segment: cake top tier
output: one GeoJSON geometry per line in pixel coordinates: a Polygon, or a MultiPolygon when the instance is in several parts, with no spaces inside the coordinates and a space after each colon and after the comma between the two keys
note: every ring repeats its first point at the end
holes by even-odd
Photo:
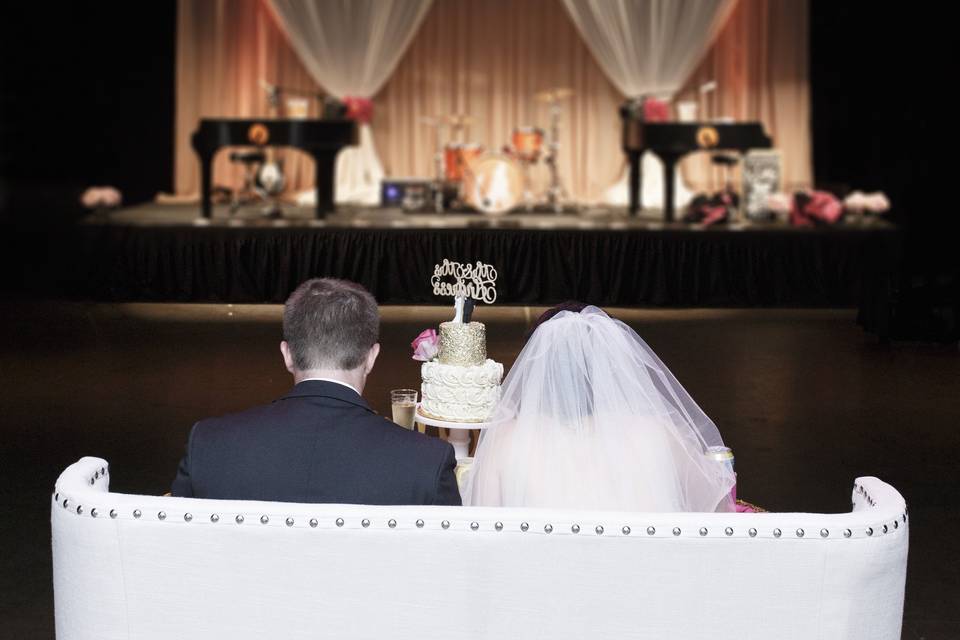
{"type": "Polygon", "coordinates": [[[438,359],[440,363],[463,366],[471,366],[483,364],[486,359],[486,347],[485,328],[484,324],[477,322],[463,323],[445,322],[440,324],[440,338],[438,359]]]}

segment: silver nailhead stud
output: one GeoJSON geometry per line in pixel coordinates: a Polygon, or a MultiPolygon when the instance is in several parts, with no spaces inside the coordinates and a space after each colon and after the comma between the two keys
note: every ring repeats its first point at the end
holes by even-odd
{"type": "Polygon", "coordinates": [[[101,475],[106,475],[106,469],[105,467],[101,467],[101,471],[100,469],[101,475]]]}
{"type": "Polygon", "coordinates": [[[211,514],[210,519],[211,523],[215,523],[219,522],[220,518],[221,517],[217,513],[211,514]]]}
{"type": "Polygon", "coordinates": [[[188,513],[185,513],[183,517],[183,518],[185,522],[189,522],[192,521],[193,517],[192,514],[188,513]]]}
{"type": "Polygon", "coordinates": [[[443,520],[441,523],[441,527],[444,529],[449,529],[450,525],[450,522],[447,520],[443,520]]]}
{"type": "Polygon", "coordinates": [[[109,517],[112,519],[116,519],[118,515],[116,510],[115,509],[111,509],[109,513],[109,517]]]}
{"type": "Polygon", "coordinates": [[[92,508],[90,513],[91,517],[96,518],[98,515],[98,511],[96,508],[92,508]]]}
{"type": "Polygon", "coordinates": [[[655,535],[656,531],[655,527],[651,526],[647,526],[646,533],[651,536],[655,535]]]}
{"type": "Polygon", "coordinates": [[[139,519],[141,517],[142,513],[139,509],[135,509],[133,512],[133,516],[135,519],[139,519]]]}
{"type": "Polygon", "coordinates": [[[799,539],[800,538],[804,537],[805,532],[804,531],[802,528],[798,528],[796,531],[796,535],[799,539]]]}
{"type": "Polygon", "coordinates": [[[391,528],[395,528],[397,524],[396,520],[395,519],[392,519],[388,520],[388,527],[391,528]]]}
{"type": "Polygon", "coordinates": [[[733,535],[734,531],[731,527],[726,527],[724,531],[725,535],[727,536],[731,536],[733,535]]]}
{"type": "Polygon", "coordinates": [[[55,493],[54,500],[55,502],[59,502],[59,493],[55,493]]]}
{"type": "Polygon", "coordinates": [[[94,475],[94,479],[96,480],[100,478],[100,474],[99,470],[97,470],[94,475]]]}
{"type": "Polygon", "coordinates": [[[820,532],[820,536],[823,538],[827,538],[829,535],[829,530],[825,528],[822,528],[820,532]]]}
{"type": "Polygon", "coordinates": [[[317,527],[319,523],[317,519],[312,517],[309,521],[309,525],[312,529],[317,527]]]}
{"type": "Polygon", "coordinates": [[[94,478],[91,478],[90,481],[90,485],[94,485],[95,482],[94,478]]]}
{"type": "Polygon", "coordinates": [[[604,532],[604,528],[602,525],[598,525],[595,527],[595,531],[597,535],[602,535],[604,532]]]}
{"type": "Polygon", "coordinates": [[[165,520],[166,518],[166,513],[163,511],[159,511],[161,512],[158,512],[157,516],[159,520],[165,520]]]}
{"type": "Polygon", "coordinates": [[[708,533],[708,529],[705,527],[701,527],[699,530],[699,535],[702,536],[706,536],[708,533]]]}
{"type": "Polygon", "coordinates": [[[874,528],[867,528],[866,531],[867,536],[872,536],[874,532],[873,529],[874,528]]]}
{"type": "Polygon", "coordinates": [[[418,519],[415,524],[417,528],[423,528],[425,524],[424,520],[420,519],[418,519]]]}
{"type": "Polygon", "coordinates": [[[291,517],[287,517],[285,520],[285,524],[289,527],[291,527],[295,524],[295,520],[291,517]]]}
{"type": "Polygon", "coordinates": [[[629,535],[631,532],[631,528],[628,526],[624,526],[623,525],[622,530],[623,535],[629,535]]]}
{"type": "Polygon", "coordinates": [[[882,528],[883,533],[886,534],[888,531],[888,527],[885,523],[882,528]]]}
{"type": "Polygon", "coordinates": [[[470,526],[471,530],[476,531],[479,529],[479,524],[476,522],[471,522],[470,526]]]}
{"type": "Polygon", "coordinates": [[[342,518],[337,518],[335,522],[336,526],[339,527],[343,527],[344,525],[344,519],[342,518]]]}
{"type": "Polygon", "coordinates": [[[573,524],[571,527],[571,532],[575,534],[579,533],[581,529],[579,524],[573,524]]]}
{"type": "Polygon", "coordinates": [[[681,534],[681,529],[678,527],[674,527],[672,531],[672,534],[675,536],[680,536],[681,534]]]}
{"type": "Polygon", "coordinates": [[[902,517],[902,520],[905,524],[907,520],[907,516],[905,512],[902,517]]]}
{"type": "Polygon", "coordinates": [[[755,528],[751,528],[748,530],[748,534],[751,538],[756,537],[757,533],[757,529],[755,528]]]}
{"type": "Polygon", "coordinates": [[[552,524],[546,524],[544,527],[545,534],[546,533],[550,534],[553,530],[553,528],[552,524]]]}
{"type": "Polygon", "coordinates": [[[852,535],[852,531],[849,529],[845,529],[843,533],[843,536],[846,538],[850,538],[852,535]]]}
{"type": "Polygon", "coordinates": [[[773,534],[775,538],[777,538],[781,537],[781,531],[778,527],[773,530],[773,534]]]}
{"type": "Polygon", "coordinates": [[[82,514],[83,513],[83,509],[82,505],[78,505],[76,509],[76,513],[78,514],[82,514]]]}
{"type": "Polygon", "coordinates": [[[241,524],[243,523],[245,519],[243,515],[242,514],[238,514],[235,519],[236,524],[241,524]]]}
{"type": "Polygon", "coordinates": [[[64,508],[67,508],[69,499],[65,499],[62,504],[64,508]]]}
{"type": "Polygon", "coordinates": [[[898,529],[899,525],[899,521],[895,520],[893,523],[894,527],[894,529],[898,529]]]}
{"type": "Polygon", "coordinates": [[[504,527],[503,523],[499,521],[495,523],[494,527],[497,532],[502,531],[504,527]]]}
{"type": "Polygon", "coordinates": [[[526,532],[529,528],[529,524],[526,522],[522,522],[520,526],[521,531],[526,532]]]}
{"type": "Polygon", "coordinates": [[[361,526],[365,528],[369,527],[370,523],[370,520],[365,518],[361,520],[361,526]]]}
{"type": "Polygon", "coordinates": [[[262,515],[260,518],[261,525],[262,524],[268,524],[269,520],[269,517],[266,515],[262,515]]]}

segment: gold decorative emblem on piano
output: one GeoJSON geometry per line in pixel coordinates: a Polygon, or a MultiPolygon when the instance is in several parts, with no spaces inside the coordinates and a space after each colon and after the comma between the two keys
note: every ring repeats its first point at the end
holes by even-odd
{"type": "Polygon", "coordinates": [[[269,130],[263,123],[255,123],[249,127],[247,135],[248,139],[252,144],[259,145],[265,145],[269,140],[269,130]]]}
{"type": "Polygon", "coordinates": [[[711,126],[701,126],[696,133],[696,140],[699,147],[704,148],[711,148],[716,146],[719,142],[719,134],[715,127],[711,126]]]}

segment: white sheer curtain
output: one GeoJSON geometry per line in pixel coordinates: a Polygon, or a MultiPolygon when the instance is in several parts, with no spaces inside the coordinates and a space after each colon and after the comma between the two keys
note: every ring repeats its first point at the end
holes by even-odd
{"type": "MultiPolygon", "coordinates": [[[[292,46],[316,81],[333,96],[371,98],[389,78],[417,30],[433,0],[269,0],[269,4],[292,46]]],[[[372,132],[368,123],[360,126],[360,145],[339,153],[336,169],[336,201],[363,204],[377,204],[384,171],[375,149],[372,132]]]]}
{"type": "MultiPolygon", "coordinates": [[[[563,0],[566,9],[597,61],[611,81],[629,98],[650,94],[667,101],[682,87],[699,62],[736,3],[736,0],[563,0]]],[[[662,163],[648,152],[643,158],[643,200],[644,206],[662,207],[662,163]]],[[[627,183],[625,174],[606,192],[605,199],[609,204],[625,205],[627,201],[627,183]]],[[[677,206],[684,206],[691,194],[681,182],[679,171],[675,190],[677,206]]]]}

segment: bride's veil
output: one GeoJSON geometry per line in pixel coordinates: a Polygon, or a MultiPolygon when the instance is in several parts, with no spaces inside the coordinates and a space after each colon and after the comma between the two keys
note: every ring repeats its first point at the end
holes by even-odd
{"type": "Polygon", "coordinates": [[[708,447],[723,444],[719,431],[649,347],[632,329],[592,305],[579,313],[563,311],[536,329],[503,382],[502,399],[494,414],[495,425],[482,433],[465,489],[466,505],[615,509],[641,511],[713,511],[724,503],[735,481],[731,469],[704,456],[708,447]]]}

